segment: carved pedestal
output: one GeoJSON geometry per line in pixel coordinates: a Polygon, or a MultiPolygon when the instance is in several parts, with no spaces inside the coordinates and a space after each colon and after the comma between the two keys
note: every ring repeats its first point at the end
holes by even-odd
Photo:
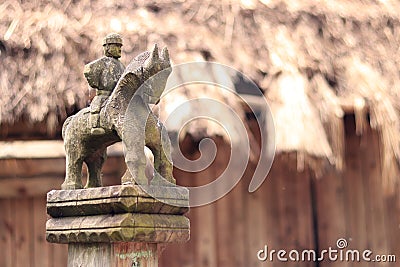
{"type": "Polygon", "coordinates": [[[188,210],[188,192],[185,188],[150,186],[143,189],[136,185],[115,186],[75,190],[53,190],[47,194],[47,212],[51,216],[46,225],[46,240],[55,243],[68,243],[68,266],[118,266],[122,267],[129,266],[158,266],[158,258],[165,244],[173,242],[186,242],[189,238],[189,220],[184,215],[188,210]]]}

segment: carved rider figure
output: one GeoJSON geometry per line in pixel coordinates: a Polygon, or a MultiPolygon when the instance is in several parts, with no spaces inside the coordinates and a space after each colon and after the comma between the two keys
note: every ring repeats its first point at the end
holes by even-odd
{"type": "Polygon", "coordinates": [[[100,135],[105,133],[104,129],[99,126],[99,113],[106,99],[110,96],[118,81],[124,71],[125,67],[119,60],[121,56],[122,38],[119,34],[111,33],[106,36],[103,41],[104,56],[85,65],[84,74],[90,86],[96,90],[96,95],[93,99],[90,106],[90,113],[89,121],[91,128],[91,133],[95,135],[100,135]]]}

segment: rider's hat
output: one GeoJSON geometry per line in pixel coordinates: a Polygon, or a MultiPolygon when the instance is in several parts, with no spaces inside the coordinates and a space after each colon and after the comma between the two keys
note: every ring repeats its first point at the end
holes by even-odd
{"type": "Polygon", "coordinates": [[[122,36],[120,34],[116,33],[109,33],[103,40],[103,46],[107,44],[120,44],[121,46],[123,45],[122,36]]]}

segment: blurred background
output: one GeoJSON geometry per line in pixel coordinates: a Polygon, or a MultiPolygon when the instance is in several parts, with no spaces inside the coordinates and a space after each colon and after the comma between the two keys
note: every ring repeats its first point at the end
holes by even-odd
{"type": "MultiPolygon", "coordinates": [[[[346,239],[351,249],[370,249],[373,253],[386,255],[400,253],[399,161],[400,157],[400,2],[392,0],[288,1],[284,0],[160,1],[106,1],[72,0],[68,1],[2,0],[0,8],[0,266],[67,266],[67,246],[45,242],[46,192],[60,187],[65,175],[65,161],[61,133],[62,124],[66,118],[89,104],[91,95],[83,73],[83,65],[102,56],[101,40],[108,32],[119,32],[125,37],[121,61],[127,65],[134,56],[158,43],[159,47],[168,46],[173,64],[191,61],[214,61],[233,67],[254,81],[261,90],[251,90],[237,77],[230,77],[236,91],[245,101],[205,87],[185,87],[177,93],[165,98],[160,104],[160,119],[167,118],[171,108],[183,101],[206,96],[228,104],[239,114],[246,127],[251,148],[250,160],[239,184],[223,198],[209,205],[192,209],[188,215],[191,221],[191,238],[188,243],[167,245],[159,266],[211,266],[370,266],[364,262],[259,262],[256,253],[266,245],[272,249],[314,249],[318,251],[336,246],[338,238],[346,239]],[[259,160],[261,133],[268,128],[262,97],[268,99],[275,125],[276,155],[267,179],[257,191],[249,194],[248,186],[259,160]]],[[[195,186],[212,181],[224,171],[230,159],[231,143],[223,129],[215,122],[202,119],[188,124],[178,133],[181,151],[189,160],[200,158],[199,144],[202,139],[211,138],[217,146],[216,158],[208,168],[195,174],[174,169],[178,184],[195,186]]],[[[113,146],[103,170],[104,185],[118,184],[126,168],[120,146],[113,146]]],[[[203,75],[209,75],[212,70],[204,70],[203,75]]],[[[397,266],[394,262],[381,266],[397,266]]],[[[197,110],[208,108],[198,105],[197,110]]]]}

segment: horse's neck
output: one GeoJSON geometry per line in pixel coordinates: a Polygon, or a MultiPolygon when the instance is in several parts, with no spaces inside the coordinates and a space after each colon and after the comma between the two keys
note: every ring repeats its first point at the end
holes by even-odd
{"type": "MultiPolygon", "coordinates": [[[[136,98],[140,98],[140,104],[141,108],[149,109],[148,105],[144,102],[142,98],[139,94],[135,94],[136,90],[132,90],[132,88],[127,88],[123,86],[119,86],[117,85],[113,92],[107,100],[104,107],[101,112],[104,119],[104,124],[106,128],[114,129],[120,134],[122,133],[123,129],[122,130],[125,119],[125,116],[133,96],[136,98]]],[[[131,112],[136,112],[134,111],[128,111],[131,112]]]]}

